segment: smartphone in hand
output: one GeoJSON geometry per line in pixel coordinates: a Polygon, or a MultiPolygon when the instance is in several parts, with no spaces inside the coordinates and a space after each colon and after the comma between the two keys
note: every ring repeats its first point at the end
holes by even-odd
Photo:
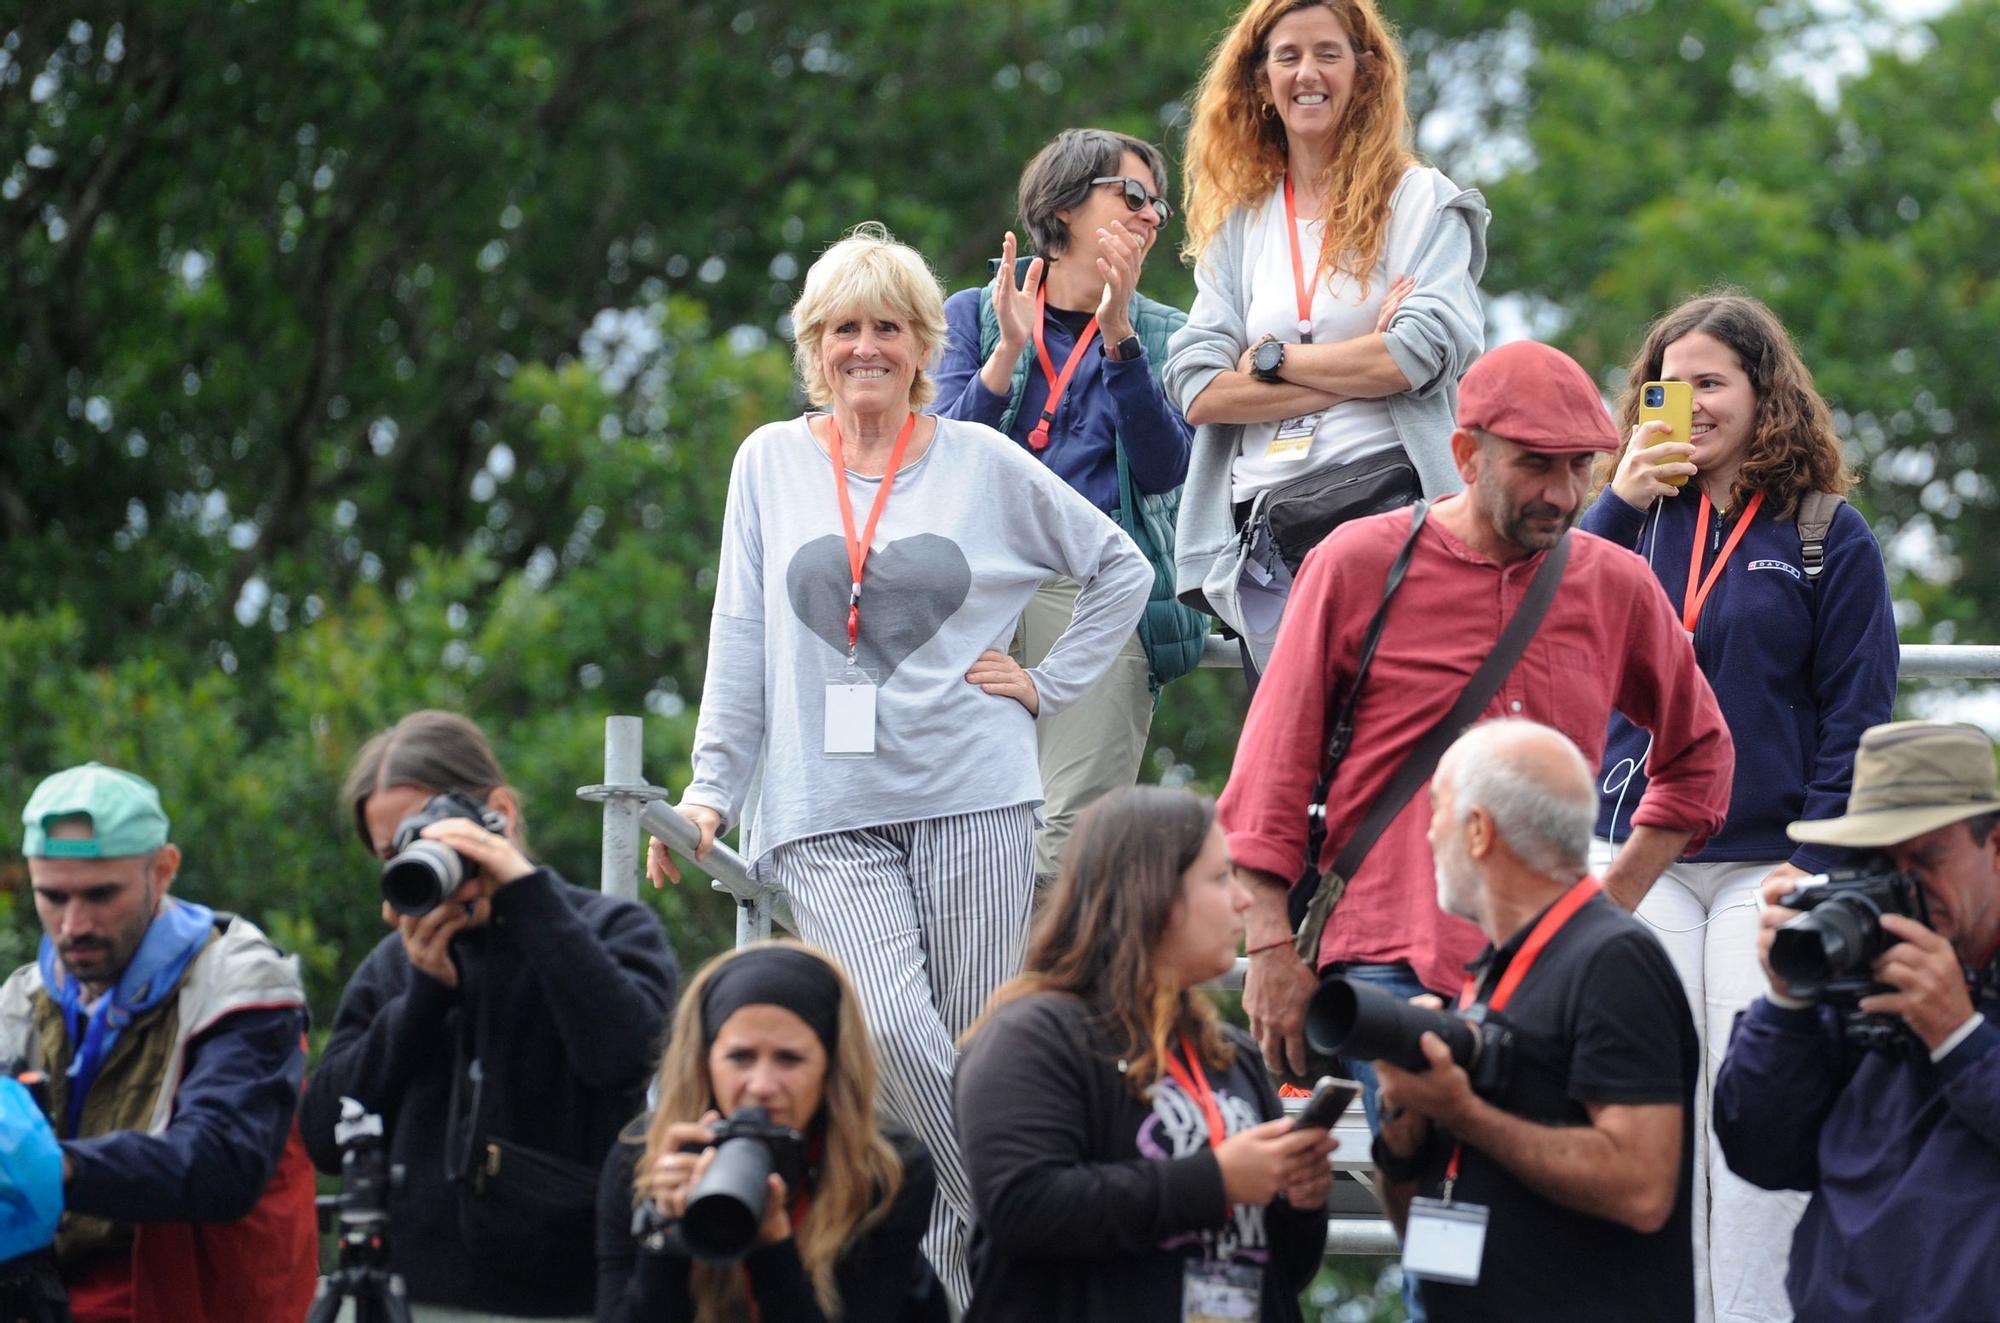
{"type": "Polygon", "coordinates": [[[1294,1118],[1295,1128],[1314,1128],[1331,1129],[1360,1093],[1360,1085],[1355,1081],[1326,1076],[1318,1081],[1306,1105],[1294,1118]]]}
{"type": "MultiPolygon", "coordinates": [[[[1692,390],[1689,383],[1674,381],[1654,381],[1644,383],[1641,390],[1641,406],[1637,420],[1642,424],[1652,421],[1665,421],[1672,430],[1665,436],[1654,437],[1653,444],[1668,441],[1691,443],[1692,390]]],[[[1673,486],[1684,486],[1688,479],[1688,474],[1661,475],[1661,481],[1673,486]]]]}

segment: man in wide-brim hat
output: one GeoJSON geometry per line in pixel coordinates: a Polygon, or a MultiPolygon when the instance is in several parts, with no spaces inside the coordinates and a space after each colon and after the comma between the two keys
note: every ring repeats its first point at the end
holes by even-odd
{"type": "Polygon", "coordinates": [[[1894,941],[1871,966],[1881,991],[1859,1000],[1859,1010],[1900,1017],[1921,1045],[1907,1051],[1861,1050],[1843,1038],[1843,1009],[1800,1000],[1770,968],[1771,935],[1796,913],[1775,903],[1789,883],[1767,887],[1759,948],[1771,989],[1740,1016],[1715,1088],[1715,1132],[1733,1171],[1759,1186],[1812,1192],[1793,1242],[1786,1285],[1798,1318],[1952,1320],[1992,1317],[2000,1292],[2000,1061],[2000,795],[1992,741],[1975,726],[1905,721],[1871,728],[1859,743],[1848,810],[1842,817],[1790,825],[1792,839],[1868,850],[1921,885],[1930,925],[1895,913],[1881,915],[1881,930],[1894,941]]]}

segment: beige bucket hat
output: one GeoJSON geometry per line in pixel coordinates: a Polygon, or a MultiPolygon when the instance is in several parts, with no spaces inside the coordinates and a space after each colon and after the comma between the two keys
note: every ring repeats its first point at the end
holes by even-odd
{"type": "Polygon", "coordinates": [[[1874,726],[1866,731],[1858,744],[1847,814],[1833,819],[1793,822],[1786,831],[1795,842],[1875,849],[1893,845],[1960,820],[2000,810],[1994,744],[1982,729],[1968,724],[1909,721],[1874,726]]]}

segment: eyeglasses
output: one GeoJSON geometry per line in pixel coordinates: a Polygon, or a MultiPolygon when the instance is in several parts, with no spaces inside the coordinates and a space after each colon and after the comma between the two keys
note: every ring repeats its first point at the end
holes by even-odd
{"type": "Polygon", "coordinates": [[[1090,182],[1092,186],[1111,184],[1120,185],[1124,201],[1129,211],[1136,213],[1148,206],[1152,206],[1160,223],[1165,224],[1173,213],[1171,204],[1164,198],[1149,192],[1143,184],[1133,178],[1121,176],[1094,177],[1090,182]]]}

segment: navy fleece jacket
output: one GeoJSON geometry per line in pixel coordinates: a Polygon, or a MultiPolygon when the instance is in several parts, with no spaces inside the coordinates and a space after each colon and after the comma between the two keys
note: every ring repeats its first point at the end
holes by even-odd
{"type": "MultiPolygon", "coordinates": [[[[1795,846],[1784,833],[1788,822],[1834,817],[1844,813],[1857,741],[1866,728],[1890,720],[1897,682],[1899,647],[1881,551],[1865,519],[1850,505],[1841,505],[1827,533],[1823,571],[1814,586],[1804,578],[1799,531],[1791,519],[1776,521],[1759,512],[1703,604],[1692,639],[1698,662],[1713,688],[1737,750],[1729,819],[1690,862],[1789,861],[1810,873],[1836,864],[1842,852],[1830,846],[1795,846]]],[[[1648,513],[1632,508],[1607,487],[1579,522],[1581,527],[1645,556],[1677,612],[1684,602],[1701,496],[1692,485],[1678,497],[1661,499],[1648,513]]],[[[1630,833],[1630,816],[1645,790],[1646,733],[1615,712],[1611,716],[1600,782],[1599,837],[1620,842],[1630,833]]],[[[1701,570],[1705,578],[1735,524],[1711,514],[1701,570]]]]}
{"type": "MultiPolygon", "coordinates": [[[[1154,495],[1170,491],[1186,478],[1192,434],[1179,409],[1167,399],[1147,353],[1125,361],[1105,357],[1101,335],[1083,356],[1056,413],[1047,449],[1033,453],[1068,485],[1105,512],[1114,514],[1120,505],[1115,440],[1124,436],[1133,482],[1140,493],[1154,495]]],[[[1010,394],[990,392],[977,376],[985,360],[980,354],[979,287],[954,292],[945,305],[948,338],[935,376],[939,395],[928,411],[947,417],[998,427],[1009,403],[1010,394]]],[[[1050,392],[1046,375],[1037,367],[1031,369],[1011,435],[1023,448],[1050,392]]],[[[1059,372],[1074,346],[1078,332],[1057,310],[1048,310],[1044,322],[1046,347],[1059,372]]],[[[1034,357],[1032,345],[1023,352],[1034,357]]]]}

